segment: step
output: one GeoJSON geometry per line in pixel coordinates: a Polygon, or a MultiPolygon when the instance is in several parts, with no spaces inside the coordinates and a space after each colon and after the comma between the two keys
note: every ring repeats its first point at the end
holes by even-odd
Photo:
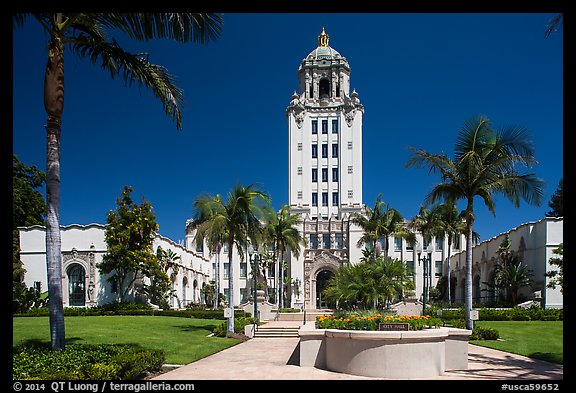
{"type": "Polygon", "coordinates": [[[274,325],[268,326],[265,324],[258,327],[253,337],[298,337],[298,331],[301,327],[298,325],[292,325],[284,326],[274,325]]]}

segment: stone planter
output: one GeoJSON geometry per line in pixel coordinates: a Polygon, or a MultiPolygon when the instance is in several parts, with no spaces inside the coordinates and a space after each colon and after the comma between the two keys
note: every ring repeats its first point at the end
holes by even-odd
{"type": "Polygon", "coordinates": [[[300,366],[311,366],[348,374],[373,377],[402,379],[417,378],[427,378],[442,375],[446,369],[457,368],[467,368],[468,360],[468,339],[471,331],[462,329],[440,328],[415,331],[364,331],[325,329],[303,329],[299,330],[300,342],[300,366]]]}

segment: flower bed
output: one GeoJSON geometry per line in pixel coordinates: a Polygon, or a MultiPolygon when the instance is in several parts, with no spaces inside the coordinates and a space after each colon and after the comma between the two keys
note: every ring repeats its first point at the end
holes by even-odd
{"type": "Polygon", "coordinates": [[[442,319],[428,316],[410,315],[405,315],[399,316],[394,314],[366,313],[353,312],[348,314],[322,315],[316,318],[316,327],[320,329],[360,330],[373,331],[378,330],[379,323],[407,323],[410,330],[421,330],[425,328],[437,328],[442,325],[442,319]]]}

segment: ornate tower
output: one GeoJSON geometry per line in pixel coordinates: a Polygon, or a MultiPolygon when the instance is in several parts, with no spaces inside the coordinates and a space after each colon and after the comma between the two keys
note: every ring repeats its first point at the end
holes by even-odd
{"type": "Polygon", "coordinates": [[[350,67],[345,57],[329,45],[329,37],[323,28],[318,38],[318,46],[303,59],[298,70],[299,91],[294,93],[286,110],[289,138],[289,203],[292,214],[301,214],[302,220],[301,230],[308,243],[297,261],[292,257],[290,261],[291,277],[300,279],[304,287],[304,308],[320,308],[322,302],[315,302],[317,289],[321,286],[317,278],[327,276],[337,270],[339,265],[350,260],[350,252],[356,253],[356,236],[351,233],[349,218],[351,213],[360,212],[362,208],[362,120],[364,109],[355,90],[350,93],[350,67]]]}

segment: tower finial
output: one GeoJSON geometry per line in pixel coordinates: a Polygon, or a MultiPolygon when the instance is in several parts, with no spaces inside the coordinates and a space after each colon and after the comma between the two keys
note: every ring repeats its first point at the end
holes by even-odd
{"type": "Polygon", "coordinates": [[[318,46],[323,47],[328,47],[329,45],[329,35],[326,34],[324,27],[322,28],[322,32],[318,37],[318,46]]]}

